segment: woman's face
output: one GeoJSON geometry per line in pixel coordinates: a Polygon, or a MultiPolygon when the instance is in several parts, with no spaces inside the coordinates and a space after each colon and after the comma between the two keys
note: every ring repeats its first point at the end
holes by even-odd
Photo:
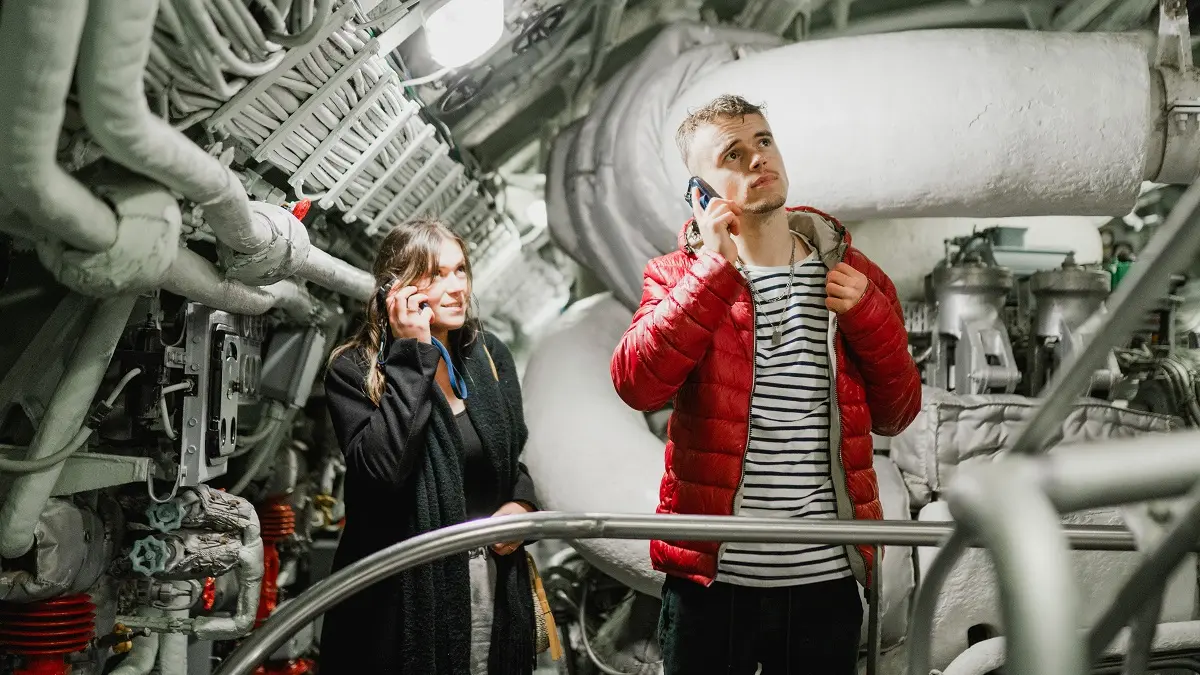
{"type": "Polygon", "coordinates": [[[449,331],[461,328],[466,320],[470,288],[464,254],[457,241],[447,238],[442,241],[437,270],[430,276],[416,284],[418,291],[427,295],[430,307],[433,311],[431,329],[449,331]]]}

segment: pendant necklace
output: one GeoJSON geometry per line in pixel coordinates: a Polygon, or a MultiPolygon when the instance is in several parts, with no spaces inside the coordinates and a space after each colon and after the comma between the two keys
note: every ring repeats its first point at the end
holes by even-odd
{"type": "MultiPolygon", "coordinates": [[[[796,244],[796,237],[791,234],[792,244],[790,258],[788,267],[789,271],[786,291],[777,300],[785,300],[790,298],[792,292],[795,268],[796,244]]],[[[765,302],[756,289],[753,281],[746,271],[740,256],[737,262],[737,268],[746,278],[754,300],[758,305],[765,305],[765,302]]],[[[771,338],[771,346],[780,346],[782,339],[781,328],[786,316],[786,306],[785,311],[781,312],[780,316],[773,327],[771,338]]]]}

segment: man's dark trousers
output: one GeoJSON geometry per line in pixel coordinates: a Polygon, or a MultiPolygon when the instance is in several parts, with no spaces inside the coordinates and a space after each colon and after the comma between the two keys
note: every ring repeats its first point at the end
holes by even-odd
{"type": "Polygon", "coordinates": [[[763,675],[856,675],[863,610],[854,578],[779,588],[755,588],[716,582],[709,588],[679,577],[668,576],[663,589],[663,602],[658,634],[664,657],[664,675],[754,675],[760,662],[763,675]]]}

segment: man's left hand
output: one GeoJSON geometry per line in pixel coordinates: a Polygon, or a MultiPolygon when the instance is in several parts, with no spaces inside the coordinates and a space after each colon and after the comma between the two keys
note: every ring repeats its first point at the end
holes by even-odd
{"type": "Polygon", "coordinates": [[[839,315],[844,314],[849,311],[861,300],[869,285],[869,279],[862,273],[845,262],[839,264],[828,273],[826,290],[827,294],[826,307],[839,315]]]}
{"type": "MultiPolygon", "coordinates": [[[[492,515],[495,517],[517,515],[533,512],[533,508],[527,504],[520,502],[508,502],[502,506],[492,515]]],[[[494,544],[492,547],[493,551],[499,555],[509,555],[518,549],[523,543],[523,541],[494,544]]]]}

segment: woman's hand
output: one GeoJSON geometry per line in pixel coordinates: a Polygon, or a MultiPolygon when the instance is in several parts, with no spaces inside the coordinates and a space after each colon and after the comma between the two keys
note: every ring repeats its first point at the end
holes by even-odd
{"type": "Polygon", "coordinates": [[[407,286],[395,290],[388,296],[387,301],[389,323],[394,338],[413,338],[426,343],[431,343],[430,323],[434,312],[428,305],[422,308],[420,304],[429,300],[425,294],[418,293],[415,286],[407,286]]]}
{"type": "MultiPolygon", "coordinates": [[[[501,506],[493,515],[493,517],[507,516],[512,515],[519,515],[532,512],[535,510],[532,506],[522,502],[509,502],[501,506]]],[[[499,555],[509,555],[518,549],[523,543],[523,541],[495,544],[491,547],[495,553],[499,555]]]]}

